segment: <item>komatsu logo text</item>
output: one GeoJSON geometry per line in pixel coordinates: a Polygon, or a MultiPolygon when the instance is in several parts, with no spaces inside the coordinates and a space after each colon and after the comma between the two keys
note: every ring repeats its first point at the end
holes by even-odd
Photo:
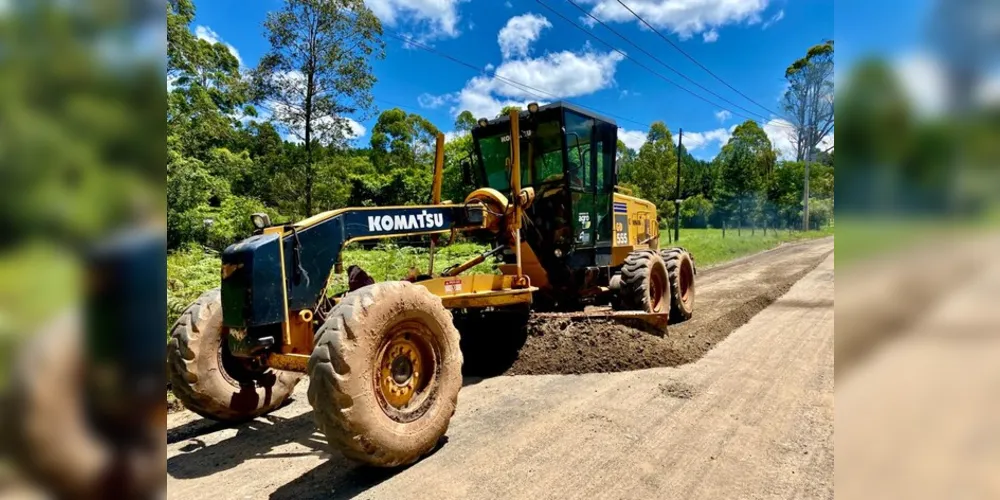
{"type": "Polygon", "coordinates": [[[444,217],[442,213],[428,213],[425,209],[418,214],[405,215],[395,215],[369,216],[367,217],[369,231],[376,232],[404,230],[429,229],[443,228],[444,224],[444,217]]]}

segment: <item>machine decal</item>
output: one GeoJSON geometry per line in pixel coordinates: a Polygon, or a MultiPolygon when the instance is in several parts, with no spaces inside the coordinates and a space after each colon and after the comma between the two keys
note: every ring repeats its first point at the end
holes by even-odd
{"type": "Polygon", "coordinates": [[[369,232],[374,232],[421,229],[431,229],[444,227],[444,213],[428,213],[427,210],[423,210],[418,214],[411,214],[407,216],[406,214],[368,216],[367,219],[369,232]]]}
{"type": "Polygon", "coordinates": [[[628,219],[627,214],[615,214],[614,218],[615,228],[615,245],[622,246],[629,244],[628,219]]]}
{"type": "Polygon", "coordinates": [[[453,279],[451,280],[446,280],[444,283],[445,293],[457,293],[462,292],[462,279],[453,279]]]}

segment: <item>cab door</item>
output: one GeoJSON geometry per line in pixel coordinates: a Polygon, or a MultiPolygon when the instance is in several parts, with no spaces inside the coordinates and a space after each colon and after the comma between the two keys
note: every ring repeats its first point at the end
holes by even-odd
{"type": "Polygon", "coordinates": [[[564,123],[566,152],[565,165],[571,199],[574,249],[592,249],[597,241],[597,233],[598,219],[596,199],[596,163],[597,151],[594,147],[595,120],[566,109],[564,123]]]}

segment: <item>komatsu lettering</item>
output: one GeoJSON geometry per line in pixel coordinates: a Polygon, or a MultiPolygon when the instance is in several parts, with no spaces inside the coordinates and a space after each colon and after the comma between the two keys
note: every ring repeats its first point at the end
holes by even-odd
{"type": "Polygon", "coordinates": [[[381,232],[405,230],[430,229],[443,228],[444,224],[444,218],[443,213],[429,213],[424,209],[418,214],[402,214],[396,215],[368,216],[368,223],[369,231],[376,232],[381,232]]]}

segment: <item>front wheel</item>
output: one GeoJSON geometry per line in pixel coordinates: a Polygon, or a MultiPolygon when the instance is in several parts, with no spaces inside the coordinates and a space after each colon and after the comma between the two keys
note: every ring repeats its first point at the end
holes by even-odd
{"type": "Polygon", "coordinates": [[[671,294],[666,266],[658,253],[652,250],[641,250],[630,253],[626,258],[621,270],[621,282],[616,303],[616,308],[626,310],[636,310],[648,313],[669,312],[671,294]]]}
{"type": "Polygon", "coordinates": [[[278,408],[292,392],[301,377],[299,373],[269,369],[250,360],[231,355],[226,340],[228,333],[222,322],[221,294],[218,288],[206,292],[187,308],[172,328],[167,348],[167,370],[174,394],[187,408],[204,417],[221,421],[236,422],[250,419],[278,408]]]}
{"type": "Polygon", "coordinates": [[[308,393],[318,427],[324,432],[331,446],[349,458],[377,466],[391,467],[412,463],[432,450],[446,431],[455,409],[462,382],[461,370],[463,360],[459,345],[459,334],[453,324],[452,315],[442,304],[440,299],[422,286],[405,282],[384,282],[364,287],[347,294],[331,312],[317,333],[317,342],[308,365],[310,379],[308,393]]]}
{"type": "Polygon", "coordinates": [[[670,323],[679,323],[690,319],[693,314],[695,291],[694,279],[696,272],[693,256],[683,248],[677,247],[661,250],[660,254],[667,268],[671,292],[670,323]]]}

